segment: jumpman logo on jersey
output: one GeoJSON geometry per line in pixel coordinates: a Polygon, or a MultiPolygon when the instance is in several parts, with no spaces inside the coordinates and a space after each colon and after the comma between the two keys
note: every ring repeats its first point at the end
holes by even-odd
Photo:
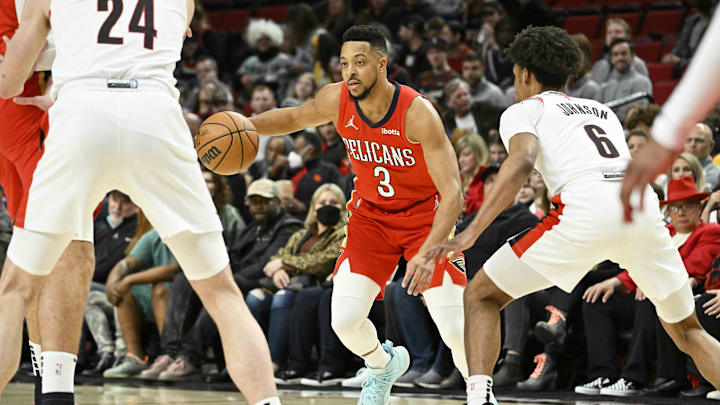
{"type": "Polygon", "coordinates": [[[354,124],[354,120],[355,116],[353,114],[347,123],[346,122],[345,128],[351,127],[357,130],[359,130],[359,128],[354,124]]]}

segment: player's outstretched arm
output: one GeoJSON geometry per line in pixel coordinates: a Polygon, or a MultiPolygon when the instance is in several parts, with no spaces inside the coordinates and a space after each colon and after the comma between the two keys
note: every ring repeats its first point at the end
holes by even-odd
{"type": "Polygon", "coordinates": [[[9,99],[22,93],[25,81],[32,71],[34,63],[40,55],[45,45],[50,27],[48,16],[49,10],[49,0],[33,0],[26,3],[23,10],[18,29],[8,45],[3,62],[0,65],[0,98],[9,99]]]}
{"type": "Polygon", "coordinates": [[[338,114],[340,99],[341,83],[333,83],[325,86],[318,91],[313,99],[297,107],[279,108],[265,112],[253,117],[249,118],[257,130],[258,135],[265,136],[275,136],[284,135],[320,125],[330,122],[335,122],[338,114]]]}
{"type": "Polygon", "coordinates": [[[444,242],[452,230],[462,209],[463,199],[458,167],[454,151],[446,135],[440,118],[436,110],[428,100],[418,97],[413,102],[407,112],[405,133],[410,141],[421,143],[428,171],[441,197],[440,203],[436,211],[431,230],[417,254],[412,258],[408,264],[405,278],[402,283],[404,288],[410,282],[408,293],[417,295],[428,287],[431,281],[434,268],[434,261],[425,259],[425,253],[431,248],[444,242]]]}
{"type": "Polygon", "coordinates": [[[509,145],[509,155],[501,167],[490,191],[484,198],[483,203],[471,224],[464,231],[448,242],[433,249],[427,254],[427,258],[438,259],[443,259],[449,254],[456,256],[473,245],[478,236],[486,229],[499,213],[506,209],[513,201],[518,192],[527,179],[534,166],[538,151],[538,138],[532,133],[518,133],[510,138],[509,145]]]}
{"type": "Polygon", "coordinates": [[[693,125],[703,120],[707,115],[720,101],[720,53],[717,49],[720,37],[720,7],[716,12],[692,61],[685,75],[653,123],[651,140],[629,164],[622,187],[620,197],[624,207],[625,222],[631,221],[633,208],[630,202],[631,195],[638,193],[640,197],[640,209],[642,209],[643,190],[659,173],[664,172],[682,148],[684,141],[693,125]]]}

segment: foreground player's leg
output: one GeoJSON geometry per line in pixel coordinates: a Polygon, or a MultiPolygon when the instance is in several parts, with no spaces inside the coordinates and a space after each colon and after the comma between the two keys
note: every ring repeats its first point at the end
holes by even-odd
{"type": "Polygon", "coordinates": [[[84,307],[86,303],[94,268],[94,250],[91,242],[73,240],[62,254],[53,271],[49,276],[40,293],[37,317],[41,326],[40,331],[43,353],[42,394],[43,402],[49,398],[57,405],[74,403],[74,376],[83,319],[84,307]]]}
{"type": "Polygon", "coordinates": [[[695,313],[695,307],[692,292],[688,282],[686,285],[663,300],[653,300],[657,313],[664,328],[680,350],[689,355],[694,361],[703,377],[711,383],[716,389],[720,389],[720,343],[703,329],[699,322],[695,313]]]}
{"type": "Polygon", "coordinates": [[[36,299],[40,289],[46,277],[29,274],[14,264],[8,256],[5,262],[0,281],[0,332],[0,382],[0,394],[16,372],[19,364],[21,352],[23,324],[27,309],[32,301],[36,299]]]}
{"type": "Polygon", "coordinates": [[[339,266],[338,270],[333,280],[334,284],[331,306],[331,324],[338,337],[348,349],[365,360],[369,370],[369,376],[363,387],[358,403],[362,405],[382,405],[388,401],[393,383],[408,369],[410,362],[409,354],[404,347],[393,347],[392,343],[388,341],[382,345],[378,339],[376,329],[368,317],[369,312],[376,297],[380,291],[380,287],[370,278],[359,274],[350,273],[349,259],[345,259],[339,266]]]}
{"type": "Polygon", "coordinates": [[[268,345],[261,329],[253,317],[243,299],[240,291],[234,282],[228,265],[221,272],[209,278],[198,280],[190,280],[191,284],[216,324],[221,338],[228,371],[233,380],[250,404],[269,405],[280,405],[274,381],[268,345]]]}
{"type": "Polygon", "coordinates": [[[230,271],[228,255],[219,230],[199,234],[185,231],[165,239],[165,242],[175,256],[195,291],[218,328],[229,373],[232,379],[251,405],[281,405],[275,385],[268,344],[262,330],[250,312],[243,299],[242,294],[235,282],[230,271]]]}
{"type": "Polygon", "coordinates": [[[500,351],[501,338],[500,331],[500,310],[513,299],[499,289],[490,279],[482,268],[471,281],[464,293],[465,333],[466,350],[470,377],[467,382],[468,405],[474,405],[497,404],[492,391],[492,372],[500,351]]]}
{"type": "Polygon", "coordinates": [[[454,284],[450,280],[445,284],[425,291],[423,294],[428,310],[440,333],[441,337],[445,343],[451,350],[454,363],[464,378],[468,379],[468,367],[465,349],[464,336],[464,328],[463,295],[465,287],[454,284]]]}

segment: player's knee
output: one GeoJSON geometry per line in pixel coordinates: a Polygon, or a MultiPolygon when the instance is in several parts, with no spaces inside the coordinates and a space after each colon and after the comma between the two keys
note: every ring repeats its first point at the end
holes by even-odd
{"type": "Polygon", "coordinates": [[[27,304],[36,298],[42,283],[38,282],[37,277],[25,272],[18,267],[13,265],[8,259],[7,261],[0,280],[0,297],[3,297],[21,301],[27,304]]]}
{"type": "Polygon", "coordinates": [[[345,311],[333,305],[331,309],[331,327],[339,337],[348,335],[353,333],[353,331],[359,328],[364,318],[350,311],[345,311]]]}
{"type": "Polygon", "coordinates": [[[505,304],[500,302],[499,295],[501,292],[488,277],[483,271],[480,271],[468,285],[463,294],[463,299],[466,306],[483,301],[496,301],[500,304],[505,304]]]}

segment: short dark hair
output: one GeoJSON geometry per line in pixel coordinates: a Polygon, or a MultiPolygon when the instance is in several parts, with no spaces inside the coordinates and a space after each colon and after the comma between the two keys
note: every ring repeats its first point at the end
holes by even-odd
{"type": "Polygon", "coordinates": [[[631,54],[635,53],[634,45],[632,41],[626,38],[615,38],[611,43],[608,49],[612,52],[613,47],[614,47],[619,44],[626,43],[628,44],[631,54]]]}
{"type": "Polygon", "coordinates": [[[626,143],[631,137],[635,136],[644,137],[642,138],[648,139],[648,132],[642,129],[632,129],[626,137],[626,143]]]}
{"type": "Polygon", "coordinates": [[[471,62],[475,61],[479,62],[484,65],[485,61],[482,53],[482,49],[480,49],[479,52],[472,50],[468,52],[463,56],[462,60],[463,64],[465,62],[471,62]]]}
{"type": "Polygon", "coordinates": [[[635,112],[626,118],[625,124],[625,128],[631,130],[635,129],[635,127],[642,123],[651,128],[655,119],[660,113],[661,109],[658,105],[654,104],[650,104],[646,105],[639,106],[635,112]]]}
{"type": "Polygon", "coordinates": [[[343,43],[352,41],[369,42],[371,49],[372,49],[384,56],[388,56],[387,39],[381,30],[375,26],[367,25],[354,25],[347,29],[343,35],[343,43]]]}
{"type": "Polygon", "coordinates": [[[560,28],[547,26],[543,27],[536,27],[530,26],[518,34],[508,49],[507,54],[513,63],[532,72],[540,83],[545,87],[560,88],[565,85],[569,77],[577,72],[582,58],[579,48],[566,31],[560,28]]]}
{"type": "Polygon", "coordinates": [[[452,33],[456,35],[459,34],[461,35],[461,41],[465,42],[466,38],[466,31],[465,26],[461,23],[455,20],[452,20],[447,23],[452,33]]]}

